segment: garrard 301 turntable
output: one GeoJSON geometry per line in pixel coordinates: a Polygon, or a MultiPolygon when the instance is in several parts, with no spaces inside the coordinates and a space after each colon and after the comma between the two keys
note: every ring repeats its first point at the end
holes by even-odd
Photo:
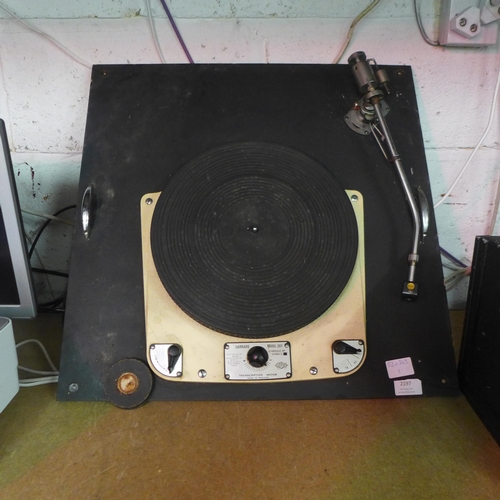
{"type": "Polygon", "coordinates": [[[62,400],[108,400],[122,407],[132,408],[147,400],[260,399],[316,399],[458,394],[447,309],[430,191],[411,72],[407,66],[380,66],[360,52],[353,54],[348,65],[159,65],[94,67],[80,183],[81,223],[74,236],[58,397],[62,400]]]}
{"type": "Polygon", "coordinates": [[[262,143],[244,143],[218,148],[196,158],[175,175],[162,193],[147,193],[141,199],[143,259],[148,359],[152,369],[159,377],[181,381],[228,382],[307,380],[345,375],[359,369],[366,354],[363,220],[362,195],[356,191],[344,191],[331,174],[319,163],[293,149],[262,143]]]}

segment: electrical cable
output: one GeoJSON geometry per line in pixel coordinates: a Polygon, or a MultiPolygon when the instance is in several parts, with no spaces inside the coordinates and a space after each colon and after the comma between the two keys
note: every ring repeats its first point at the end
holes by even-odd
{"type": "MultiPolygon", "coordinates": [[[[32,243],[28,253],[28,260],[32,259],[31,258],[37,243],[39,239],[43,232],[46,228],[52,221],[52,219],[48,219],[41,227],[35,237],[32,243]]],[[[71,205],[66,207],[65,207],[54,214],[54,218],[55,217],[64,212],[68,210],[76,208],[76,205],[71,205]]]]}
{"type": "Polygon", "coordinates": [[[47,219],[49,219],[62,223],[69,225],[74,226],[74,222],[67,219],[60,218],[49,214],[24,208],[23,209],[22,207],[21,212],[32,215],[47,219]]]}
{"type": "Polygon", "coordinates": [[[56,375],[59,373],[56,371],[50,371],[36,370],[25,367],[18,365],[18,370],[24,371],[28,373],[40,375],[56,375]]]}
{"type": "Polygon", "coordinates": [[[464,278],[469,275],[471,271],[471,267],[462,262],[457,258],[440,246],[439,248],[441,255],[449,260],[452,264],[446,262],[442,262],[443,267],[449,268],[452,272],[447,275],[444,280],[444,284],[447,291],[451,290],[455,286],[464,278]]]}
{"type": "Polygon", "coordinates": [[[161,60],[165,65],[166,61],[161,48],[158,37],[151,10],[151,5],[150,0],[146,0],[149,22],[151,31],[155,44],[158,54],[161,60]]]}
{"type": "MultiPolygon", "coordinates": [[[[47,285],[52,296],[55,298],[55,294],[54,294],[50,280],[46,274],[45,279],[45,281],[47,285]]],[[[34,253],[41,265],[43,270],[45,269],[44,266],[43,262],[39,255],[37,250],[35,248],[34,253]]],[[[26,230],[24,230],[24,234],[26,238],[26,240],[29,244],[31,246],[32,241],[26,230]]]]}
{"type": "Polygon", "coordinates": [[[454,263],[458,266],[462,268],[467,268],[468,266],[462,262],[457,258],[440,246],[439,248],[440,250],[441,255],[445,256],[449,260],[454,263]]]}
{"type": "Polygon", "coordinates": [[[471,271],[471,267],[469,267],[465,269],[460,269],[455,271],[451,273],[445,278],[444,282],[446,290],[448,291],[455,286],[464,278],[469,275],[471,271]]]}
{"type": "Polygon", "coordinates": [[[500,86],[500,69],[499,69],[490,111],[488,123],[479,141],[463,167],[453,183],[446,193],[442,196],[440,200],[434,204],[434,208],[436,208],[442,204],[449,196],[454,189],[465,172],[471,163],[475,155],[482,145],[485,139],[491,128],[494,118],[496,115],[495,110],[498,98],[498,93],[500,86]]]}
{"type": "Polygon", "coordinates": [[[442,266],[453,271],[459,270],[463,270],[464,268],[456,266],[447,262],[443,261],[442,262],[442,266]]]}
{"type": "Polygon", "coordinates": [[[46,302],[44,303],[38,304],[39,307],[46,308],[53,306],[55,306],[61,304],[66,298],[66,293],[63,294],[51,301],[46,302]]]}
{"type": "Polygon", "coordinates": [[[58,371],[55,365],[51,359],[46,349],[42,343],[39,340],[35,339],[28,339],[20,342],[15,345],[16,349],[18,349],[23,346],[30,343],[34,343],[39,346],[43,353],[48,363],[52,369],[53,371],[58,373],[58,371]]]}
{"type": "Polygon", "coordinates": [[[31,270],[34,272],[51,275],[61,277],[68,278],[69,274],[64,272],[52,270],[47,270],[47,269],[31,267],[31,270]]]}
{"type": "Polygon", "coordinates": [[[496,194],[494,203],[491,215],[491,218],[490,223],[487,229],[487,235],[493,235],[499,211],[500,201],[500,179],[499,177],[497,184],[496,194]]]}
{"type": "Polygon", "coordinates": [[[92,70],[92,65],[75,54],[69,49],[52,37],[44,32],[35,28],[20,18],[14,13],[2,4],[0,2],[0,8],[6,12],[15,19],[22,24],[34,32],[40,35],[45,38],[64,52],[74,60],[80,64],[92,70]]]}
{"type": "Polygon", "coordinates": [[[45,377],[26,379],[20,379],[19,382],[19,387],[22,388],[26,388],[55,383],[58,383],[58,376],[51,376],[49,377],[45,377]]]}
{"type": "MultiPolygon", "coordinates": [[[[190,64],[194,64],[194,61],[191,56],[186,46],[180,33],[173,17],[170,12],[165,0],[160,0],[165,11],[168,17],[172,27],[183,50],[190,64]]],[[[377,2],[381,0],[376,0],[377,2]]]]}
{"type": "MultiPolygon", "coordinates": [[[[36,248],[36,245],[47,226],[54,220],[58,220],[57,216],[65,211],[76,208],[76,205],[70,205],[56,212],[53,217],[56,217],[56,219],[51,218],[46,220],[42,226],[41,226],[31,244],[28,254],[28,260],[31,260],[33,254],[36,248]]],[[[66,297],[66,293],[58,297],[55,297],[53,291],[52,293],[54,300],[37,304],[40,311],[46,308],[53,308],[65,302],[66,297]]],[[[58,271],[47,270],[38,268],[32,268],[33,271],[43,273],[47,275],[52,275],[64,277],[69,276],[65,273],[62,273],[58,271]]],[[[53,290],[50,286],[50,281],[48,281],[49,287],[53,290]]]]}
{"type": "Polygon", "coordinates": [[[345,40],[337,56],[332,63],[334,64],[338,64],[343,55],[347,49],[352,38],[353,33],[356,26],[367,14],[371,12],[376,5],[381,1],[379,0],[373,0],[352,22],[349,29],[345,40]]]}
{"type": "Polygon", "coordinates": [[[58,375],[59,373],[55,365],[51,359],[46,349],[41,342],[36,339],[27,339],[16,344],[16,350],[29,343],[34,343],[39,346],[52,370],[53,371],[48,371],[36,370],[18,365],[18,369],[25,372],[42,375],[48,375],[50,376],[23,379],[19,379],[19,387],[31,387],[58,382],[58,375]]]}
{"type": "Polygon", "coordinates": [[[415,15],[418,27],[421,34],[424,40],[429,44],[433,46],[440,46],[440,42],[432,40],[427,34],[425,30],[422,22],[420,8],[421,0],[414,0],[414,5],[415,15]]]}

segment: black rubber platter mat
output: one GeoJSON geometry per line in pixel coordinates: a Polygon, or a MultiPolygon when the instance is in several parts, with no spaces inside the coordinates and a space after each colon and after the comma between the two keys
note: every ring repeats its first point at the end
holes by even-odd
{"type": "Polygon", "coordinates": [[[198,156],[174,175],[160,196],[151,226],[151,245],[156,269],[164,287],[180,308],[198,322],[216,331],[246,338],[262,338],[276,336],[300,329],[321,316],[338,298],[351,276],[357,255],[358,230],[352,205],[345,192],[329,171],[309,157],[291,148],[261,142],[226,145],[198,156]]]}
{"type": "MultiPolygon", "coordinates": [[[[366,300],[368,357],[359,372],[345,378],[306,382],[229,384],[174,383],[156,379],[150,400],[312,399],[394,397],[394,383],[388,376],[385,361],[410,357],[416,373],[411,377],[421,380],[424,396],[458,395],[454,355],[434,215],[431,209],[429,230],[420,251],[417,275],[421,294],[416,302],[401,301],[400,292],[407,273],[407,259],[413,233],[407,204],[393,168],[384,159],[373,137],[358,136],[345,125],[344,116],[359,96],[349,67],[340,65],[139,65],[95,66],[93,70],[79,190],[80,200],[87,186],[94,188],[93,227],[89,241],[84,238],[81,223],[75,228],[64,331],[58,399],[65,400],[107,400],[104,385],[110,366],[124,358],[146,359],[139,202],[143,194],[163,191],[174,175],[195,158],[215,148],[242,142],[278,144],[302,153],[331,172],[342,188],[361,191],[365,206],[366,300]]],[[[391,80],[391,93],[387,99],[392,111],[386,116],[412,187],[420,186],[432,200],[411,70],[409,66],[385,66],[391,80]]]]}

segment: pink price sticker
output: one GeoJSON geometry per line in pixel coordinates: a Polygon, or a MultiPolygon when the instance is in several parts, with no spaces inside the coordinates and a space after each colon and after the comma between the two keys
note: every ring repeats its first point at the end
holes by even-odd
{"type": "Polygon", "coordinates": [[[410,356],[409,357],[397,359],[385,361],[388,375],[390,379],[409,376],[415,373],[410,356]]]}

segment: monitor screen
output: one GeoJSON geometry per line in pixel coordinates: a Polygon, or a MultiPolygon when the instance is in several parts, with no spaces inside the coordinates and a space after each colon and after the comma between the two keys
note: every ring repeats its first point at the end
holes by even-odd
{"type": "Polygon", "coordinates": [[[20,213],[20,209],[4,122],[0,119],[0,140],[1,144],[0,153],[0,316],[12,318],[28,318],[36,316],[36,306],[32,282],[31,271],[27,255],[26,242],[20,213]]]}

